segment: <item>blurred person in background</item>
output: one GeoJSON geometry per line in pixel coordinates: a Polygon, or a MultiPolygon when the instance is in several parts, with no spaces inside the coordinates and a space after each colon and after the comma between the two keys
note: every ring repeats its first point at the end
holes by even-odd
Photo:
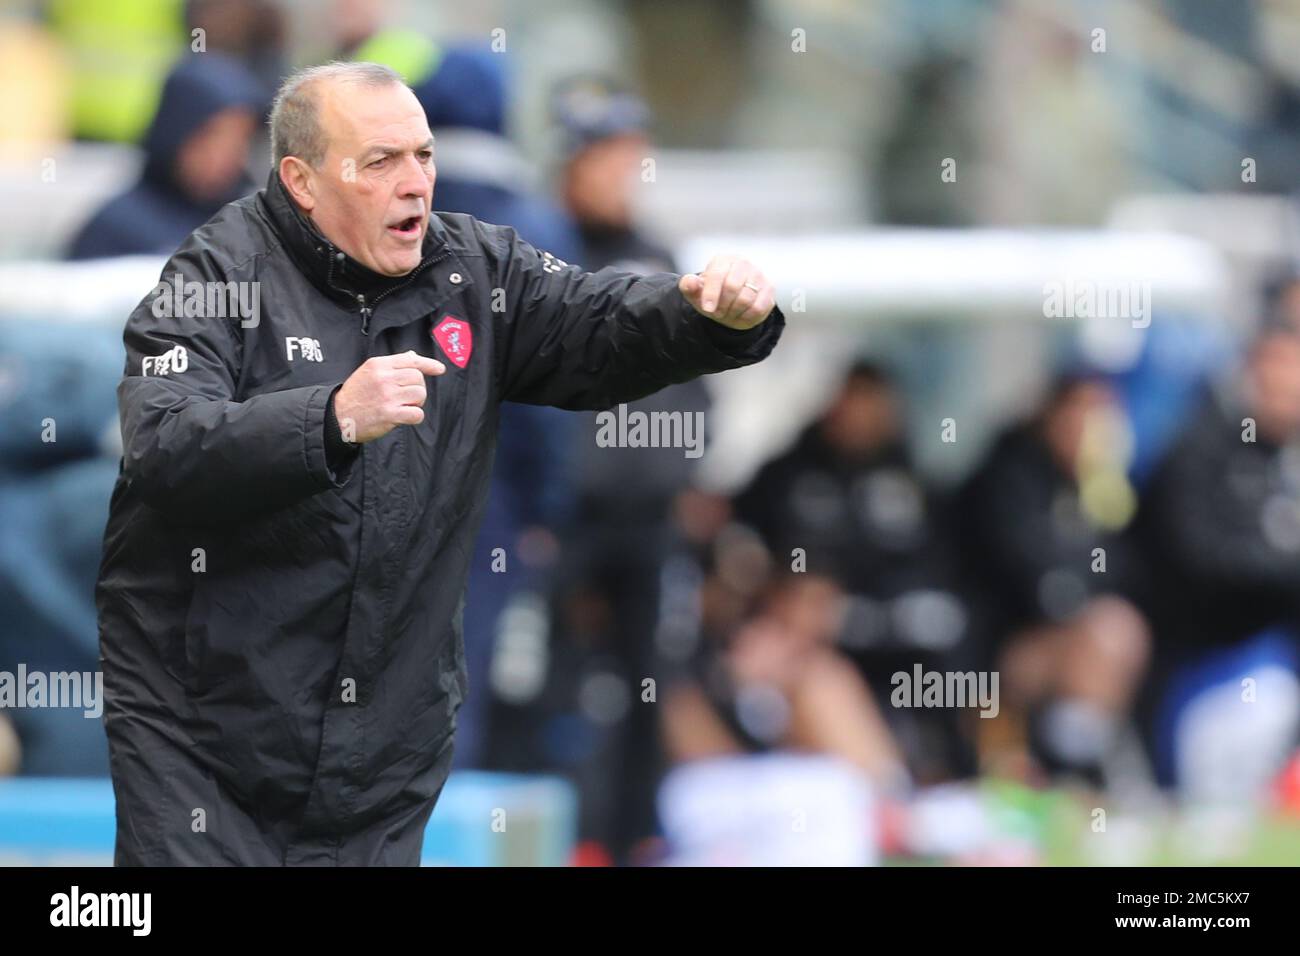
{"type": "Polygon", "coordinates": [[[1122,407],[1107,380],[1088,369],[1072,369],[1058,378],[1037,414],[1003,432],[959,495],[970,569],[984,599],[980,617],[989,629],[988,665],[998,669],[1004,707],[982,743],[983,756],[997,761],[1010,756],[1012,773],[1041,771],[1092,787],[1107,785],[1105,766],[1119,746],[1129,712],[1150,656],[1148,622],[1133,601],[1140,587],[1132,544],[1124,531],[1133,511],[1132,494],[1125,477],[1125,429],[1122,407]]]}
{"type": "Polygon", "coordinates": [[[506,57],[469,43],[447,45],[438,51],[432,73],[424,81],[413,86],[435,137],[435,153],[439,171],[435,207],[448,212],[465,212],[488,222],[513,226],[522,237],[566,261],[578,261],[582,248],[572,221],[559,206],[536,190],[537,171],[507,136],[508,98],[506,57]]]}
{"type": "Polygon", "coordinates": [[[240,61],[268,94],[263,101],[269,105],[269,91],[276,89],[289,70],[286,48],[288,27],[283,9],[275,0],[186,0],[185,15],[187,32],[192,36],[195,30],[203,30],[203,52],[224,54],[240,61]]]}
{"type": "MultiPolygon", "coordinates": [[[[554,114],[564,146],[559,188],[564,206],[579,232],[578,264],[592,272],[609,267],[642,275],[677,269],[670,251],[647,238],[635,222],[634,203],[642,161],[651,151],[648,108],[640,99],[606,77],[584,76],[559,83],[553,97],[554,114]]],[[[699,459],[682,455],[681,450],[600,447],[596,439],[600,426],[595,414],[583,414],[575,431],[574,471],[579,498],[577,519],[585,533],[598,535],[611,530],[613,537],[588,543],[587,563],[594,569],[631,560],[635,565],[610,575],[653,576],[662,559],[662,543],[675,496],[690,484],[699,459]],[[629,541],[642,542],[632,555],[626,546],[629,541]]],[[[709,395],[702,381],[678,384],[628,406],[628,411],[704,413],[707,436],[709,395]]],[[[614,612],[626,626],[643,629],[653,620],[654,595],[643,594],[637,608],[619,603],[614,612]]]]}
{"type": "Polygon", "coordinates": [[[882,790],[894,791],[908,782],[904,763],[869,689],[855,668],[835,647],[844,594],[832,580],[813,574],[767,574],[771,561],[760,543],[734,528],[716,539],[701,593],[700,635],[695,654],[665,682],[659,723],[669,764],[735,755],[790,750],[834,756],[858,768],[882,790]],[[750,601],[754,580],[768,579],[750,601]],[[744,584],[733,580],[737,575],[750,577],[744,584]]]}
{"type": "MultiPolygon", "coordinates": [[[[877,699],[888,700],[894,672],[911,673],[917,663],[927,670],[964,670],[969,657],[970,612],[961,588],[960,569],[951,520],[943,504],[922,483],[904,441],[900,395],[884,366],[862,359],[853,364],[824,412],[801,433],[791,448],[765,465],[735,500],[737,518],[757,531],[780,562],[796,561],[796,553],[805,556],[807,571],[833,581],[846,595],[843,618],[833,635],[835,644],[857,664],[877,699]]],[[[885,715],[917,778],[926,782],[969,774],[975,768],[963,717],[957,710],[888,708],[885,715]]]]}
{"type": "MultiPolygon", "coordinates": [[[[963,173],[978,183],[966,200],[974,222],[1003,225],[1043,223],[1091,225],[1100,221],[1109,207],[1139,182],[1140,158],[1133,154],[1146,131],[1134,127],[1122,106],[1153,57],[1135,56],[1118,69],[1113,60],[1127,55],[1118,44],[1103,56],[1098,54],[1098,24],[1087,7],[1073,3],[1008,0],[995,4],[964,4],[983,11],[977,41],[962,52],[973,60],[952,93],[948,119],[969,135],[970,158],[963,173]],[[1075,144],[1071,150],[1058,149],[1062,142],[1075,144]]],[[[944,142],[942,156],[963,157],[968,143],[944,142]]]]}
{"type": "MultiPolygon", "coordinates": [[[[12,671],[21,662],[29,671],[90,673],[99,669],[93,592],[102,546],[102,531],[121,453],[113,400],[124,360],[120,322],[50,322],[48,315],[17,313],[0,322],[0,622],[0,670],[12,671]],[[32,428],[32,423],[47,422],[48,431],[32,428]]],[[[6,714],[23,745],[22,773],[43,776],[83,776],[108,774],[107,748],[101,723],[74,708],[21,708],[6,714]]]]}
{"type": "Polygon", "coordinates": [[[1210,392],[1157,468],[1144,492],[1138,526],[1154,579],[1151,602],[1158,638],[1158,673],[1153,681],[1160,710],[1151,707],[1162,781],[1202,796],[1252,796],[1295,744],[1300,721],[1300,693],[1295,680],[1300,648],[1300,319],[1295,281],[1278,285],[1269,301],[1269,322],[1250,346],[1241,376],[1210,392]],[[1225,709],[1217,713],[1217,728],[1197,729],[1183,721],[1195,718],[1195,701],[1211,699],[1215,687],[1221,687],[1225,709]],[[1275,685],[1243,707],[1243,679],[1275,685]],[[1206,733],[1222,737],[1207,742],[1206,733]]]}
{"type": "MultiPolygon", "coordinates": [[[[548,738],[568,736],[568,743],[551,745],[579,782],[583,807],[579,834],[619,859],[655,828],[654,792],[662,762],[653,710],[638,701],[642,680],[651,674],[655,658],[654,638],[661,600],[661,571],[673,538],[669,520],[675,497],[691,484],[699,459],[686,456],[682,448],[608,447],[597,440],[601,425],[596,413],[579,413],[572,426],[567,460],[573,497],[572,525],[562,544],[564,561],[557,583],[556,661],[573,678],[557,675],[551,690],[559,716],[545,725],[548,738]]],[[[642,162],[651,152],[649,108],[639,97],[609,77],[584,74],[561,81],[552,91],[551,112],[563,146],[557,186],[562,205],[578,229],[576,263],[591,272],[607,268],[643,274],[677,270],[671,253],[646,237],[635,221],[634,205],[642,162]]],[[[627,414],[664,412],[700,416],[707,437],[709,397],[704,383],[690,380],[626,405],[627,414]]]]}
{"type": "MultiPolygon", "coordinates": [[[[93,590],[102,549],[102,525],[118,470],[116,460],[98,455],[48,468],[20,478],[8,475],[0,484],[0,620],[0,670],[12,671],[21,662],[30,673],[91,675],[99,669],[93,590]]],[[[23,774],[42,776],[91,776],[108,774],[108,755],[102,726],[93,704],[89,710],[65,707],[19,707],[7,715],[23,746],[23,774]]],[[[60,420],[60,443],[65,433],[71,445],[86,422],[78,421],[74,404],[53,406],[68,417],[60,420]]],[[[95,375],[94,396],[103,402],[102,380],[95,375]]],[[[96,373],[88,364],[79,370],[96,373]]]]}
{"type": "Polygon", "coordinates": [[[563,81],[556,86],[552,96],[552,107],[561,140],[562,159],[558,187],[563,203],[579,226],[586,267],[594,270],[613,265],[649,272],[672,268],[672,255],[667,249],[649,240],[636,225],[634,213],[635,193],[644,160],[650,156],[653,147],[649,138],[650,110],[638,96],[608,77],[583,75],[563,81]]]}
{"type": "MultiPolygon", "coordinates": [[[[470,571],[464,633],[470,689],[460,712],[454,768],[486,767],[491,762],[490,733],[494,694],[491,680],[493,643],[516,595],[544,593],[558,546],[558,533],[571,507],[570,476],[557,450],[570,445],[575,413],[552,408],[505,402],[501,411],[497,452],[487,504],[470,571]],[[497,548],[505,549],[506,564],[504,573],[492,555],[497,548]]],[[[575,229],[561,208],[529,188],[538,175],[506,135],[508,96],[504,57],[467,44],[438,48],[431,62],[433,73],[413,88],[434,135],[438,177],[433,203],[438,210],[470,214],[483,222],[512,226],[525,241],[566,261],[576,261],[579,248],[575,229]]]]}
{"type": "Polygon", "coordinates": [[[413,88],[429,79],[437,68],[442,54],[442,48],[423,31],[404,26],[394,14],[394,4],[386,0],[332,0],[326,7],[327,29],[334,46],[325,59],[378,62],[394,70],[413,88]]]}
{"type": "Polygon", "coordinates": [[[1158,567],[1174,575],[1163,582],[1162,616],[1176,625],[1184,646],[1233,643],[1271,623],[1292,620],[1300,606],[1300,518],[1295,510],[1300,492],[1300,299],[1300,286],[1284,283],[1270,296],[1270,321],[1250,345],[1239,377],[1207,395],[1153,475],[1144,495],[1139,527],[1146,533],[1144,541],[1159,551],[1158,567]]]}
{"type": "Polygon", "coordinates": [[[327,7],[328,32],[335,45],[334,54],[340,59],[354,59],[362,44],[380,32],[387,16],[387,4],[382,0],[333,0],[327,7]]]}
{"type": "Polygon", "coordinates": [[[238,61],[215,52],[183,56],[168,77],[155,117],[143,142],[145,162],[141,177],[132,188],[112,199],[89,219],[69,246],[68,258],[75,260],[137,254],[167,254],[229,202],[252,190],[246,167],[266,100],[257,81],[238,61]]]}
{"type": "Polygon", "coordinates": [[[43,0],[40,7],[43,20],[61,43],[68,63],[70,126],[76,139],[134,143],[145,133],[170,67],[179,53],[188,48],[191,40],[185,29],[183,0],[43,0]]]}
{"type": "Polygon", "coordinates": [[[751,529],[733,521],[728,499],[701,491],[683,494],[676,516],[682,544],[665,568],[663,619],[657,639],[658,717],[666,764],[657,792],[659,839],[645,847],[652,863],[722,865],[865,865],[875,860],[881,823],[912,792],[905,760],[881,712],[881,706],[853,664],[834,645],[847,598],[829,578],[782,569],[751,529]],[[792,806],[817,819],[815,834],[790,823],[792,806]]]}

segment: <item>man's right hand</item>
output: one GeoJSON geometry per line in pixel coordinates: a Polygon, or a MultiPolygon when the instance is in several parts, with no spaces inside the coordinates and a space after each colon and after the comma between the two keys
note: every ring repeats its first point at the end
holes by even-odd
{"type": "Polygon", "coordinates": [[[412,351],[395,355],[370,358],[347,379],[334,396],[334,409],[344,440],[354,443],[365,443],[381,437],[399,425],[417,425],[424,421],[423,407],[427,394],[425,376],[442,375],[447,369],[443,363],[412,351]]]}

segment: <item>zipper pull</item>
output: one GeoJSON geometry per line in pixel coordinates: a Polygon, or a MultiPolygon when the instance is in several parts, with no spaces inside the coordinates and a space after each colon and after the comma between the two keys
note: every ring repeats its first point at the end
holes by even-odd
{"type": "Polygon", "coordinates": [[[361,330],[364,335],[368,335],[368,329],[370,318],[372,314],[372,309],[366,305],[366,300],[364,295],[358,294],[356,298],[360,306],[360,313],[362,320],[361,330]]]}

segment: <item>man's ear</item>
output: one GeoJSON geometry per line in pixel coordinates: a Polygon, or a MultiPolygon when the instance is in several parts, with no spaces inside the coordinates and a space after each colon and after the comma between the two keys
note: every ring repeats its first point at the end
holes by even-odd
{"type": "Polygon", "coordinates": [[[310,214],[315,207],[312,172],[305,162],[295,156],[284,156],[280,162],[279,177],[296,203],[305,213],[310,214]]]}

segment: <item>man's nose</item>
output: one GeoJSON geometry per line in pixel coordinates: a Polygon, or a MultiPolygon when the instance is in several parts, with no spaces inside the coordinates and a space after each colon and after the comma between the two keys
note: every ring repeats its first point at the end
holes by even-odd
{"type": "Polygon", "coordinates": [[[398,195],[403,198],[428,197],[431,192],[431,182],[427,167],[412,155],[408,155],[404,161],[398,186],[398,195]]]}

